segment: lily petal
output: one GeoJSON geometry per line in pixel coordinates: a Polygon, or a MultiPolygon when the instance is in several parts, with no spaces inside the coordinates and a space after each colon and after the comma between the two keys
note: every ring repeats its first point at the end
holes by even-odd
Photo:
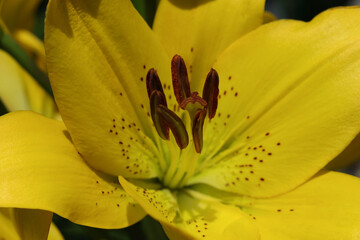
{"type": "Polygon", "coordinates": [[[188,68],[190,81],[192,90],[201,92],[207,75],[219,54],[233,42],[241,36],[261,25],[263,20],[264,4],[265,0],[224,0],[218,1],[200,0],[194,1],[172,0],[162,0],[159,5],[155,17],[153,29],[159,36],[168,53],[171,57],[177,54],[183,57],[188,68]]]}
{"type": "Polygon", "coordinates": [[[9,30],[13,32],[17,30],[25,28],[26,30],[31,28],[35,18],[35,14],[36,10],[40,3],[40,0],[2,0],[1,3],[0,13],[1,17],[9,30]]]}
{"type": "Polygon", "coordinates": [[[64,238],[61,233],[60,231],[54,223],[53,222],[50,226],[49,234],[48,239],[49,240],[64,240],[64,238]]]}
{"type": "Polygon", "coordinates": [[[0,80],[0,97],[6,106],[10,111],[21,110],[32,110],[36,112],[40,113],[48,117],[54,117],[57,112],[56,107],[53,100],[25,70],[7,53],[3,51],[0,51],[0,69],[1,73],[0,80]]]}
{"type": "Polygon", "coordinates": [[[251,221],[249,217],[236,207],[229,205],[225,205],[218,202],[205,199],[197,199],[184,192],[179,192],[175,195],[168,190],[151,190],[138,187],[130,183],[120,176],[119,181],[124,188],[150,215],[161,223],[169,238],[173,240],[196,239],[211,239],[215,240],[220,239],[239,239],[250,240],[261,239],[255,225],[251,221]]]}
{"type": "Polygon", "coordinates": [[[113,175],[122,175],[127,177],[146,178],[158,176],[159,172],[157,162],[159,158],[156,146],[157,135],[154,130],[150,116],[150,106],[147,94],[145,79],[147,72],[150,68],[155,68],[163,82],[170,86],[171,80],[170,61],[161,45],[147,25],[128,0],[121,1],[53,0],[49,2],[45,27],[45,46],[48,70],[56,101],[64,121],[72,137],[77,148],[90,165],[97,169],[113,175]]]}
{"type": "Polygon", "coordinates": [[[360,182],[359,178],[340,173],[323,171],[312,179],[291,192],[275,197],[267,199],[255,199],[249,200],[243,210],[255,218],[255,222],[259,228],[262,239],[267,240],[274,240],[291,239],[295,240],[310,239],[325,239],[329,240],[348,239],[359,239],[360,213],[359,207],[360,191],[356,191],[360,188],[360,182]]]}
{"type": "Polygon", "coordinates": [[[20,238],[18,234],[11,218],[11,209],[5,208],[0,208],[0,239],[7,239],[16,240],[20,240],[20,238]]]}
{"type": "Polygon", "coordinates": [[[0,206],[21,208],[40,209],[54,212],[76,223],[93,227],[108,228],[119,228],[126,227],[142,219],[146,214],[121,187],[114,178],[102,174],[90,168],[82,159],[74,147],[67,131],[62,122],[49,119],[31,112],[12,112],[0,118],[0,133],[1,137],[0,152],[0,188],[3,192],[0,196],[0,206]]]}
{"type": "Polygon", "coordinates": [[[14,219],[20,238],[24,240],[47,240],[52,219],[53,214],[47,211],[30,209],[22,209],[16,208],[12,210],[14,214],[14,219]]]}
{"type": "Polygon", "coordinates": [[[337,170],[342,169],[349,166],[357,161],[360,161],[360,134],[358,134],[354,140],[350,143],[346,149],[342,152],[334,159],[327,164],[324,168],[328,170],[337,170]]]}
{"type": "Polygon", "coordinates": [[[46,66],[45,53],[44,43],[36,36],[31,32],[26,30],[20,30],[15,32],[13,36],[13,37],[19,44],[28,54],[35,61],[37,65],[42,71],[47,72],[46,66]]]}
{"type": "Polygon", "coordinates": [[[209,123],[205,132],[202,165],[192,183],[201,182],[229,191],[257,197],[272,196],[291,190],[311,177],[344,150],[360,131],[360,82],[358,78],[360,65],[360,8],[337,8],[322,13],[309,23],[294,21],[278,21],[264,25],[241,39],[225,52],[214,67],[220,73],[220,97],[217,117],[209,123]]]}
{"type": "Polygon", "coordinates": [[[0,96],[6,107],[8,109],[11,111],[18,110],[30,110],[31,108],[29,103],[26,97],[26,93],[23,84],[23,78],[31,78],[11,56],[7,53],[1,50],[0,53],[0,69],[2,73],[0,79],[0,96]]]}
{"type": "Polygon", "coordinates": [[[277,18],[275,15],[268,11],[265,11],[263,15],[263,24],[269,23],[274,21],[278,19],[277,18]]]}

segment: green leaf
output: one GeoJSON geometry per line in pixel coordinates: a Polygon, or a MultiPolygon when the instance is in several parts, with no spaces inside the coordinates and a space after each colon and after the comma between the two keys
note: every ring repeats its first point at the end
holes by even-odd
{"type": "Polygon", "coordinates": [[[145,234],[146,236],[146,240],[168,240],[168,239],[162,228],[161,224],[153,219],[149,216],[147,216],[139,223],[141,224],[141,228],[145,234]]]}
{"type": "Polygon", "coordinates": [[[158,1],[154,0],[131,0],[134,6],[140,14],[148,24],[151,28],[152,25],[156,10],[158,1]]]}
{"type": "Polygon", "coordinates": [[[4,115],[4,114],[8,113],[8,111],[6,107],[0,97],[0,116],[4,115]]]}

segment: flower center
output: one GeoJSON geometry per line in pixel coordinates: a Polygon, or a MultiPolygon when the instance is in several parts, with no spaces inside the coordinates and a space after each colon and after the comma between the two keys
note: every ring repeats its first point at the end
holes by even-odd
{"type": "Polygon", "coordinates": [[[165,140],[170,140],[170,129],[173,134],[176,142],[181,151],[181,153],[178,161],[170,161],[170,165],[166,173],[163,181],[166,186],[173,188],[178,187],[186,183],[186,179],[190,177],[196,165],[197,156],[193,157],[187,153],[194,151],[188,149],[186,155],[184,151],[189,144],[189,136],[188,132],[191,133],[192,141],[197,155],[200,154],[203,146],[203,127],[206,116],[211,119],[215,116],[218,102],[218,97],[219,91],[218,87],[219,83],[219,78],[216,70],[211,69],[206,78],[203,90],[202,97],[198,96],[198,92],[191,92],[186,66],[184,61],[179,55],[175,55],[171,62],[172,81],[174,94],[180,108],[188,112],[191,120],[191,129],[187,130],[184,123],[181,118],[168,108],[166,99],[161,82],[156,72],[153,68],[148,71],[146,78],[147,93],[150,100],[151,117],[155,127],[160,137],[165,140]]]}

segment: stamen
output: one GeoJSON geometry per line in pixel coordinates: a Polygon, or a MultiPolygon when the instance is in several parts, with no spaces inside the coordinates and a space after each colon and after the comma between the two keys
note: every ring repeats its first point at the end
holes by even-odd
{"type": "Polygon", "coordinates": [[[168,126],[156,110],[157,106],[162,106],[167,107],[163,104],[165,103],[166,105],[166,100],[164,94],[157,90],[153,90],[151,96],[150,95],[150,100],[151,116],[155,127],[160,137],[165,140],[169,140],[169,128],[168,126]]]}
{"type": "MultiPolygon", "coordinates": [[[[154,90],[160,91],[163,95],[164,96],[166,95],[164,93],[161,82],[157,73],[156,70],[153,69],[155,68],[151,68],[148,72],[146,78],[146,84],[148,96],[150,98],[154,90]]],[[[163,98],[165,103],[161,103],[165,106],[167,106],[166,99],[165,97],[163,98]]]]}
{"type": "Polygon", "coordinates": [[[162,105],[158,105],[156,109],[156,113],[160,115],[165,122],[165,123],[171,130],[180,149],[182,149],[186,148],[189,142],[189,140],[187,132],[184,124],[180,118],[173,112],[164,106],[162,105]]]}
{"type": "Polygon", "coordinates": [[[175,55],[172,60],[171,65],[172,79],[174,94],[176,98],[179,105],[187,98],[191,96],[190,86],[189,82],[188,77],[186,66],[184,61],[179,55],[175,55]]]}
{"type": "Polygon", "coordinates": [[[209,118],[211,119],[215,116],[217,108],[218,103],[219,87],[219,77],[217,72],[213,69],[211,69],[207,76],[204,86],[203,91],[203,99],[207,102],[207,106],[209,114],[209,118]]]}
{"type": "Polygon", "coordinates": [[[202,108],[204,109],[198,109],[194,116],[192,134],[193,134],[193,138],[195,149],[197,153],[201,153],[201,151],[203,144],[203,130],[204,120],[206,116],[207,112],[206,108],[202,108]]]}
{"type": "MultiPolygon", "coordinates": [[[[218,104],[219,90],[219,76],[215,69],[211,69],[206,78],[202,95],[202,97],[198,96],[198,92],[191,92],[186,65],[182,57],[176,54],[172,59],[171,64],[172,79],[174,94],[180,107],[188,112],[191,120],[191,128],[194,145],[197,153],[201,153],[203,145],[203,129],[205,118],[208,112],[209,119],[211,119],[215,116],[218,104]]],[[[182,120],[172,111],[168,109],[166,99],[161,82],[157,73],[152,67],[148,72],[146,78],[147,93],[150,99],[151,115],[154,125],[161,139],[170,140],[169,130],[171,130],[180,149],[186,148],[189,143],[189,137],[185,126],[182,120]]]]}

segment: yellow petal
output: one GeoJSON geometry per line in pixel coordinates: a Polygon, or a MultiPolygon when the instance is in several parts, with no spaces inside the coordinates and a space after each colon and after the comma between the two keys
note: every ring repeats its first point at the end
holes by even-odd
{"type": "Polygon", "coordinates": [[[59,229],[58,229],[54,223],[53,222],[50,226],[50,227],[49,233],[48,240],[64,240],[64,238],[61,233],[59,229]]]}
{"type": "Polygon", "coordinates": [[[260,239],[256,227],[245,214],[236,207],[231,205],[225,205],[218,202],[205,199],[201,199],[195,198],[187,193],[181,191],[176,193],[170,191],[166,189],[158,190],[145,189],[134,185],[130,183],[123,178],[119,177],[120,182],[124,188],[144,209],[150,215],[161,223],[170,240],[199,239],[211,239],[215,240],[222,239],[232,240],[238,239],[251,240],[260,239]]]}
{"type": "Polygon", "coordinates": [[[20,31],[16,31],[13,35],[14,38],[19,44],[28,54],[30,56],[31,56],[41,70],[45,72],[47,71],[46,66],[45,54],[44,43],[31,32],[26,30],[18,30],[20,31]]]}
{"type": "Polygon", "coordinates": [[[31,110],[42,114],[49,117],[54,117],[57,112],[55,104],[51,97],[44,91],[41,87],[9,54],[3,51],[0,51],[0,70],[2,73],[0,76],[0,97],[6,106],[8,110],[12,111],[19,110],[31,110]]]}
{"type": "Polygon", "coordinates": [[[277,20],[276,16],[270,12],[269,11],[265,11],[263,15],[263,24],[264,24],[277,20]]]}
{"type": "Polygon", "coordinates": [[[44,240],[48,239],[48,235],[53,214],[51,212],[39,210],[29,209],[22,209],[16,208],[13,209],[14,217],[14,221],[20,237],[23,240],[44,240]]]}
{"type": "Polygon", "coordinates": [[[170,62],[164,50],[147,25],[128,0],[120,1],[53,0],[49,2],[45,27],[45,45],[48,71],[56,100],[63,119],[73,138],[76,147],[88,162],[95,168],[114,175],[143,178],[156,177],[159,173],[157,162],[161,157],[157,151],[156,142],[158,138],[153,127],[149,112],[150,105],[148,99],[145,80],[147,72],[151,67],[157,69],[161,80],[168,85],[171,81],[170,62]]]}
{"type": "Polygon", "coordinates": [[[0,208],[0,239],[20,240],[20,238],[19,236],[12,220],[11,213],[12,209],[6,208],[0,208]]]}
{"type": "Polygon", "coordinates": [[[0,199],[0,206],[21,208],[40,209],[54,212],[76,223],[101,228],[119,228],[126,227],[142,219],[145,214],[129,195],[124,192],[116,179],[97,172],[89,167],[82,159],[73,145],[67,131],[62,122],[46,118],[40,115],[29,112],[14,112],[0,118],[0,133],[1,137],[0,152],[0,174],[1,178],[0,185],[1,192],[0,199]]]}
{"type": "Polygon", "coordinates": [[[29,239],[34,239],[38,240],[42,239],[57,240],[62,240],[64,239],[61,233],[57,227],[51,221],[52,213],[40,210],[24,209],[4,208],[0,208],[0,239],[20,240],[20,234],[22,240],[29,239]],[[50,229],[47,227],[51,222],[50,229]],[[40,222],[44,224],[39,225],[40,222]],[[48,230],[49,234],[46,234],[48,230]]]}
{"type": "Polygon", "coordinates": [[[244,0],[240,1],[234,0],[206,1],[162,0],[159,5],[154,22],[153,30],[158,34],[170,57],[177,54],[183,57],[188,69],[192,90],[201,92],[206,76],[219,54],[233,42],[241,36],[262,24],[264,8],[264,0],[244,0]]]}
{"type": "Polygon", "coordinates": [[[1,50],[0,53],[0,69],[2,73],[0,76],[0,95],[1,99],[7,108],[7,109],[11,111],[20,110],[30,110],[31,108],[28,100],[26,94],[23,84],[23,78],[31,78],[19,65],[9,54],[1,50]]]}
{"type": "Polygon", "coordinates": [[[243,199],[243,210],[255,218],[255,222],[259,228],[262,239],[267,240],[280,240],[284,239],[301,240],[305,239],[310,240],[325,239],[329,240],[348,239],[360,239],[360,234],[359,230],[360,222],[360,210],[359,206],[360,192],[360,180],[352,176],[340,173],[323,171],[312,179],[291,192],[275,197],[267,199],[249,199],[246,204],[243,199]]]}
{"type": "Polygon", "coordinates": [[[220,98],[217,117],[210,122],[205,130],[203,157],[198,175],[193,179],[193,183],[198,182],[208,183],[218,188],[251,196],[270,196],[286,192],[307,180],[345,149],[360,131],[360,82],[358,78],[360,65],[360,8],[339,8],[324,12],[309,23],[294,21],[278,21],[264,25],[241,39],[225,52],[214,67],[220,74],[220,98]]]}
{"type": "Polygon", "coordinates": [[[354,140],[350,143],[346,149],[342,152],[334,159],[328,163],[325,167],[325,169],[332,170],[338,170],[349,166],[357,161],[360,161],[360,134],[358,134],[354,140]]]}
{"type": "Polygon", "coordinates": [[[13,32],[16,30],[23,29],[23,28],[27,29],[31,28],[35,18],[35,13],[37,8],[40,3],[40,0],[2,0],[1,3],[2,4],[0,13],[3,20],[10,31],[13,32]]]}

